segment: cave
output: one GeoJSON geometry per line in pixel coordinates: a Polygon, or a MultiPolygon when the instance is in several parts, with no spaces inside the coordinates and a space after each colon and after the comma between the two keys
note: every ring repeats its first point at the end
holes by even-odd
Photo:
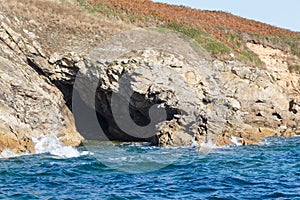
{"type": "MultiPolygon", "coordinates": [[[[134,137],[126,133],[120,129],[113,118],[110,106],[110,98],[112,94],[109,92],[100,90],[96,92],[95,97],[95,103],[94,108],[86,103],[80,96],[77,90],[75,90],[71,84],[63,82],[55,81],[53,82],[59,90],[63,93],[64,99],[68,108],[73,114],[75,120],[75,124],[78,131],[84,138],[86,140],[108,141],[125,142],[149,142],[153,145],[157,145],[158,141],[156,134],[149,138],[139,137],[134,137]],[[77,106],[75,111],[73,107],[75,105],[73,103],[77,106]],[[95,118],[98,121],[95,124],[95,118]],[[76,102],[73,102],[75,98],[76,102]]],[[[136,93],[132,95],[130,104],[129,105],[130,116],[135,123],[139,126],[146,126],[150,123],[149,110],[152,106],[159,102],[148,102],[139,94],[136,93]],[[142,108],[137,105],[147,105],[142,108]]],[[[173,119],[174,115],[179,113],[171,109],[168,109],[168,120],[173,119]]]]}
{"type": "MultiPolygon", "coordinates": [[[[157,145],[157,139],[155,135],[151,137],[147,138],[142,138],[134,137],[126,133],[120,129],[115,121],[111,111],[108,98],[110,98],[112,94],[108,94],[102,91],[97,96],[103,98],[97,98],[95,94],[95,109],[92,108],[83,101],[76,90],[73,90],[74,94],[78,97],[76,101],[78,101],[75,106],[81,106],[80,113],[77,114],[73,112],[75,121],[76,127],[80,134],[87,140],[109,141],[124,142],[149,142],[153,145],[157,145]],[[96,116],[98,124],[94,123],[95,119],[92,119],[96,116]]],[[[129,106],[130,115],[132,119],[137,125],[141,126],[145,126],[150,123],[150,119],[148,113],[149,109],[151,106],[149,103],[149,107],[142,111],[131,104],[127,106],[129,106]]],[[[69,105],[73,105],[72,99],[67,101],[69,105]]],[[[70,106],[69,108],[74,111],[70,106]]]]}

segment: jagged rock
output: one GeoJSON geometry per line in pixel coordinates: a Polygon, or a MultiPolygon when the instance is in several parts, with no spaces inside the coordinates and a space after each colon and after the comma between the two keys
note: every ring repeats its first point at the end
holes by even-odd
{"type": "MultiPolygon", "coordinates": [[[[25,152],[34,153],[34,145],[30,137],[54,134],[65,144],[77,145],[83,140],[76,129],[71,111],[73,84],[79,83],[76,89],[84,91],[79,99],[83,105],[84,112],[79,114],[86,128],[90,125],[88,114],[95,115],[94,106],[96,106],[98,120],[106,134],[103,138],[95,137],[97,139],[109,139],[125,141],[149,141],[157,145],[189,145],[195,140],[200,143],[209,137],[220,145],[231,144],[231,136],[237,137],[242,144],[258,144],[261,139],[270,136],[292,136],[300,133],[299,123],[300,119],[299,107],[299,75],[295,74],[291,75],[286,68],[273,68],[261,69],[250,67],[234,60],[234,56],[219,56],[226,61],[214,60],[200,46],[195,53],[194,44],[177,33],[140,29],[119,34],[101,44],[96,50],[87,55],[79,55],[75,53],[66,53],[65,49],[80,51],[93,48],[92,45],[96,45],[95,40],[86,40],[88,31],[80,26],[73,27],[63,20],[59,22],[62,29],[55,29],[53,36],[51,27],[36,19],[16,23],[1,13],[0,40],[0,94],[0,151],[8,147],[19,153],[25,152]],[[114,95],[120,100],[116,107],[118,116],[126,116],[129,106],[130,118],[137,126],[128,131],[120,127],[112,110],[111,102],[114,95]],[[162,110],[166,110],[166,120],[157,115],[154,135],[140,132],[141,136],[131,133],[151,123],[151,108],[159,104],[157,114],[162,110]],[[128,85],[132,94],[128,103],[126,92],[122,94],[124,77],[129,81],[128,85]],[[38,43],[38,31],[42,38],[43,46],[38,43]],[[27,30],[21,27],[25,23],[33,28],[27,30]],[[80,83],[75,75],[84,76],[80,83]],[[51,51],[42,47],[52,47],[51,51]],[[89,87],[88,82],[96,87],[89,87]],[[68,43],[68,48],[62,48],[68,43]]],[[[101,35],[101,40],[117,32],[106,27],[108,22],[102,21],[103,25],[88,27],[96,33],[101,35]]],[[[81,130],[77,124],[83,136],[93,139],[94,130],[81,130]]],[[[112,29],[116,29],[117,24],[111,23],[112,29]]],[[[120,24],[118,30],[125,29],[120,24]]],[[[298,63],[296,59],[289,63],[298,63]]]]}
{"type": "MultiPolygon", "coordinates": [[[[123,76],[130,81],[129,86],[135,92],[130,103],[132,111],[131,116],[137,124],[146,124],[149,119],[148,109],[157,103],[167,111],[167,120],[160,123],[156,126],[156,138],[147,138],[152,142],[161,145],[184,145],[191,144],[195,137],[199,143],[209,136],[218,144],[222,144],[230,140],[230,136],[240,137],[244,144],[257,144],[259,140],[269,136],[284,135],[290,131],[281,127],[288,126],[292,132],[296,132],[299,121],[294,104],[290,102],[288,92],[273,81],[269,73],[265,70],[246,66],[240,62],[232,61],[226,63],[218,61],[199,60],[195,61],[191,58],[187,61],[188,57],[170,53],[160,50],[140,50],[138,45],[134,51],[123,39],[122,59],[99,59],[83,70],[90,80],[100,79],[97,97],[101,105],[95,106],[101,116],[107,120],[109,129],[114,130],[111,138],[130,140],[126,134],[120,130],[114,120],[115,116],[111,112],[110,100],[113,93],[118,93],[123,86],[121,80],[123,76]],[[127,55],[124,47],[128,47],[127,55]],[[118,135],[121,131],[123,136],[118,135]],[[226,137],[222,137],[225,133],[226,137]]],[[[150,38],[152,33],[144,33],[145,37],[150,38]]],[[[81,97],[88,103],[88,95],[81,97]]],[[[127,115],[120,108],[119,115],[127,115]]],[[[139,37],[144,34],[139,30],[139,37]]],[[[131,31],[130,36],[135,37],[131,31]]],[[[103,48],[99,47],[102,54],[103,48]]],[[[92,56],[97,57],[94,52],[92,56]]]]}
{"type": "Polygon", "coordinates": [[[0,152],[7,147],[17,153],[34,153],[34,143],[31,138],[34,137],[38,138],[44,135],[49,135],[54,134],[58,137],[60,141],[66,144],[75,146],[80,144],[83,139],[77,131],[75,125],[73,117],[70,111],[67,107],[62,93],[50,81],[44,74],[50,74],[52,70],[45,57],[39,44],[35,41],[30,41],[20,34],[16,32],[2,21],[0,32],[0,64],[0,134],[0,152]]]}
{"type": "MultiPolygon", "coordinates": [[[[274,83],[269,73],[256,68],[248,67],[241,63],[232,61],[228,62],[197,60],[186,60],[188,52],[192,52],[186,47],[186,53],[181,49],[174,54],[158,50],[136,50],[145,47],[145,42],[140,46],[141,35],[145,34],[144,37],[151,38],[154,34],[158,39],[157,33],[144,33],[139,29],[135,45],[127,44],[125,39],[121,47],[108,46],[111,44],[115,45],[114,41],[108,41],[103,47],[99,47],[98,52],[104,57],[99,57],[94,53],[91,57],[97,58],[95,63],[89,63],[85,66],[80,68],[82,73],[90,80],[100,83],[97,95],[98,103],[95,107],[101,116],[107,123],[107,131],[111,139],[124,140],[137,140],[129,134],[124,133],[117,125],[114,119],[109,102],[113,93],[118,93],[122,85],[120,81],[124,75],[130,80],[130,87],[134,92],[130,103],[133,120],[139,124],[145,124],[149,123],[148,109],[158,102],[167,112],[167,120],[157,125],[156,137],[147,138],[152,142],[161,145],[185,145],[189,143],[196,137],[200,143],[209,135],[213,137],[226,133],[244,138],[244,144],[257,143],[262,137],[273,135],[283,135],[286,130],[281,126],[290,126],[293,121],[293,132],[298,122],[297,117],[292,118],[293,113],[288,110],[289,98],[285,90],[274,83]],[[117,52],[108,52],[111,48],[122,53],[122,59],[117,57],[117,52]],[[274,97],[274,93],[284,94],[274,97]],[[273,131],[264,131],[269,129],[273,131]]],[[[81,96],[88,105],[89,99],[93,99],[94,91],[84,92],[91,95],[81,96]]],[[[173,35],[167,37],[178,43],[182,43],[173,35]]],[[[89,90],[83,81],[80,89],[89,90]]],[[[152,47],[157,47],[157,43],[164,45],[164,43],[155,41],[152,47]]],[[[135,38],[134,31],[129,33],[131,38],[135,38]]],[[[120,109],[119,115],[127,114],[120,109]]],[[[168,49],[172,49],[172,44],[168,43],[168,49]]],[[[120,41],[120,36],[116,36],[116,40],[120,41]]],[[[194,53],[193,58],[198,57],[194,53]]],[[[126,34],[122,35],[126,38],[126,34]]]]}
{"type": "Polygon", "coordinates": [[[62,59],[62,56],[55,52],[55,53],[50,56],[49,61],[50,64],[54,64],[58,61],[62,59]]]}

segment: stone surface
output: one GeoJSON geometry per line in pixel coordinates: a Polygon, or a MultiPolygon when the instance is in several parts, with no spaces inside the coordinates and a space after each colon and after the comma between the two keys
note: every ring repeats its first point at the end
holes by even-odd
{"type": "Polygon", "coordinates": [[[31,138],[34,137],[38,138],[43,135],[48,136],[52,134],[56,135],[62,143],[75,146],[80,144],[83,139],[77,131],[72,114],[65,104],[64,96],[58,88],[50,82],[43,72],[51,71],[51,66],[48,65],[47,59],[43,53],[41,47],[37,42],[26,38],[9,27],[7,23],[10,20],[3,18],[0,29],[0,89],[0,152],[7,147],[17,153],[34,153],[34,144],[31,138]]]}
{"type": "Polygon", "coordinates": [[[145,29],[137,29],[116,35],[95,48],[103,40],[122,30],[133,28],[116,21],[110,21],[84,13],[75,7],[52,0],[36,0],[34,5],[30,0],[19,1],[15,0],[9,1],[0,0],[3,6],[0,11],[0,151],[7,147],[18,153],[34,153],[34,144],[31,138],[54,134],[66,145],[79,145],[83,139],[76,129],[87,139],[108,139],[124,141],[149,141],[156,145],[190,145],[194,141],[201,143],[209,139],[219,145],[231,144],[233,135],[243,144],[259,144],[260,140],[270,136],[279,136],[288,137],[300,134],[299,126],[300,114],[300,89],[299,74],[288,72],[288,64],[298,64],[300,59],[284,54],[286,49],[277,50],[275,47],[247,44],[267,64],[266,69],[253,68],[234,60],[234,55],[227,61],[214,60],[200,47],[180,34],[165,30],[145,29]],[[155,116],[159,123],[155,124],[153,136],[142,131],[137,136],[118,125],[117,116],[113,114],[111,102],[115,94],[120,101],[115,107],[119,116],[130,117],[136,126],[131,132],[151,124],[151,116],[155,116]],[[76,75],[84,76],[77,89],[82,90],[84,95],[78,97],[85,111],[79,114],[84,121],[75,121],[72,112],[72,87],[77,80],[76,75]],[[90,127],[89,115],[95,115],[95,109],[100,124],[105,132],[105,137],[96,137],[97,130],[86,130],[80,126],[90,127]],[[166,117],[151,114],[151,108],[157,105],[159,111],[166,111],[166,117]],[[126,93],[120,93],[127,86],[133,92],[128,103],[126,93]],[[96,87],[89,87],[88,82],[96,87]]]}
{"type": "MultiPolygon", "coordinates": [[[[126,38],[126,33],[123,33],[122,44],[116,42],[120,35],[104,44],[109,48],[108,52],[101,46],[92,53],[90,58],[96,61],[87,65],[83,72],[91,80],[100,80],[98,89],[97,97],[101,104],[96,107],[101,116],[107,120],[109,129],[114,131],[110,133],[112,138],[130,140],[117,126],[109,104],[112,94],[120,92],[120,88],[124,87],[120,81],[124,76],[129,81],[130,88],[134,91],[134,95],[131,99],[131,109],[136,111],[130,114],[138,124],[145,124],[149,118],[147,109],[157,103],[167,111],[167,119],[156,126],[157,130],[156,138],[147,138],[152,142],[161,145],[189,145],[196,137],[199,143],[211,137],[215,143],[220,144],[230,143],[231,136],[239,138],[243,144],[258,144],[261,139],[271,136],[285,136],[298,132],[299,116],[296,101],[292,100],[298,96],[293,95],[288,88],[283,87],[272,79],[271,71],[246,66],[242,63],[235,61],[229,61],[223,62],[216,60],[203,59],[203,55],[197,54],[187,47],[178,49],[169,42],[165,43],[151,40],[151,44],[139,43],[143,38],[160,37],[172,38],[172,41],[182,47],[185,42],[171,34],[167,36],[158,36],[155,32],[138,30],[136,39],[134,31],[127,33],[131,36],[126,38]],[[135,42],[133,47],[127,38],[134,38],[135,42]],[[147,44],[149,49],[139,50],[146,47],[147,44]],[[133,113],[142,113],[143,117],[139,115],[133,113]],[[111,49],[118,49],[111,53],[111,49]],[[174,53],[169,53],[171,48],[174,53]],[[118,45],[124,47],[119,49],[118,45]],[[121,54],[121,58],[117,57],[121,54]]],[[[82,96],[84,100],[88,102],[88,96],[82,96]]],[[[120,115],[127,115],[120,110],[120,115]]]]}
{"type": "MultiPolygon", "coordinates": [[[[122,85],[118,81],[125,75],[130,81],[130,87],[140,97],[131,99],[140,102],[131,102],[139,112],[146,116],[148,112],[146,108],[155,103],[160,102],[161,107],[166,108],[168,115],[168,120],[157,125],[157,140],[152,141],[162,145],[184,145],[191,144],[191,141],[196,140],[200,143],[210,137],[218,144],[229,144],[231,136],[239,137],[243,144],[258,144],[261,139],[271,136],[286,136],[298,133],[299,118],[295,99],[300,95],[292,91],[298,90],[300,86],[288,87],[283,86],[282,81],[290,81],[299,80],[299,74],[292,74],[287,71],[276,71],[279,75],[283,77],[281,81],[274,80],[273,75],[275,68],[268,67],[264,69],[250,67],[236,61],[212,61],[204,54],[198,54],[188,47],[189,43],[169,33],[160,34],[149,31],[137,30],[117,36],[106,42],[91,53],[90,58],[98,64],[91,64],[92,70],[87,69],[83,71],[95,80],[100,79],[100,93],[97,97],[102,104],[98,112],[109,121],[113,121],[114,116],[111,116],[109,104],[109,100],[112,92],[117,92],[122,85]],[[123,60],[117,57],[122,54],[123,60]],[[135,40],[134,44],[129,41],[135,40]]],[[[115,123],[111,123],[112,129],[118,132],[115,123]]]]}

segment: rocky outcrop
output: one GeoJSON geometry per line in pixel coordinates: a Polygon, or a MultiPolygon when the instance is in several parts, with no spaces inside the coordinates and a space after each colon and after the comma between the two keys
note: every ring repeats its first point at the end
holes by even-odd
{"type": "Polygon", "coordinates": [[[82,142],[83,137],[78,133],[71,110],[71,102],[66,102],[72,95],[72,86],[70,78],[74,79],[77,70],[78,56],[64,52],[74,51],[82,53],[86,52],[100,42],[121,28],[125,30],[125,24],[118,21],[111,22],[105,19],[86,13],[79,9],[75,1],[50,1],[38,0],[33,2],[29,0],[19,1],[14,0],[10,1],[1,0],[0,17],[0,84],[1,88],[0,93],[0,152],[6,147],[18,153],[34,152],[34,144],[31,138],[55,134],[63,144],[77,146],[82,142]]]}
{"type": "MultiPolygon", "coordinates": [[[[90,95],[95,93],[99,103],[96,108],[101,118],[106,121],[107,132],[111,139],[133,140],[132,136],[138,136],[123,128],[122,124],[130,124],[130,121],[123,120],[129,113],[133,121],[141,127],[151,123],[150,108],[157,104],[166,111],[166,118],[158,123],[153,137],[144,138],[140,130],[140,140],[145,140],[160,145],[189,145],[196,139],[199,143],[209,139],[220,145],[231,143],[231,136],[239,138],[245,144],[257,144],[261,139],[271,136],[291,136],[298,133],[299,115],[294,109],[297,95],[293,95],[288,88],[283,87],[277,83],[272,74],[266,70],[250,67],[235,61],[222,62],[217,60],[212,61],[203,54],[196,53],[189,45],[189,43],[172,33],[160,33],[154,31],[138,30],[125,33],[115,37],[103,44],[90,54],[91,63],[87,62],[85,67],[79,72],[89,80],[98,81],[97,91],[83,91],[82,99],[89,104],[90,95]],[[111,100],[115,93],[120,105],[111,105],[117,101],[111,100]],[[130,101],[126,100],[128,94],[132,95],[130,101]],[[121,119],[121,124],[115,121],[121,119]],[[145,38],[148,38],[147,42],[143,42],[145,38]],[[132,93],[128,92],[129,87],[132,93]]],[[[88,88],[85,82],[80,82],[81,88],[88,88]]]]}
{"type": "MultiPolygon", "coordinates": [[[[240,139],[243,144],[256,144],[262,139],[269,136],[292,136],[300,133],[299,126],[300,115],[299,90],[299,74],[288,72],[287,65],[274,67],[268,66],[264,69],[247,66],[237,61],[225,61],[213,60],[207,52],[193,41],[177,33],[161,29],[137,29],[115,35],[94,49],[90,48],[96,40],[90,43],[84,41],[75,45],[77,53],[59,52],[64,40],[63,34],[73,35],[67,31],[73,27],[64,21],[55,20],[69,28],[59,37],[55,37],[58,41],[49,42],[49,27],[32,28],[32,30],[20,29],[22,22],[17,18],[7,17],[0,13],[1,24],[0,31],[0,111],[0,151],[7,147],[18,153],[34,153],[34,144],[31,138],[54,134],[66,145],[79,145],[83,139],[115,140],[122,141],[147,141],[157,145],[190,145],[194,141],[201,142],[211,140],[219,145],[230,144],[233,136],[240,139]],[[35,31],[44,39],[42,45],[35,31]],[[82,45],[84,52],[78,51],[82,45]]],[[[100,38],[105,38],[116,31],[108,30],[100,38]]],[[[81,35],[75,31],[82,38],[86,37],[87,32],[81,35]]],[[[25,6],[20,2],[16,2],[17,6],[25,6]]],[[[249,46],[254,52],[257,46],[249,46]]],[[[35,5],[44,5],[41,0],[35,5]]],[[[66,49],[73,49],[71,44],[66,49]]],[[[36,24],[37,20],[29,23],[36,24]]],[[[56,30],[58,35],[61,30],[56,30]]]]}
{"type": "Polygon", "coordinates": [[[275,71],[276,70],[283,70],[281,71],[288,70],[288,66],[293,66],[300,65],[300,60],[297,56],[292,54],[290,49],[281,50],[280,48],[272,47],[261,44],[258,44],[247,42],[247,47],[259,56],[260,60],[264,62],[267,67],[271,70],[275,71]]]}
{"type": "Polygon", "coordinates": [[[79,145],[83,139],[77,131],[72,114],[65,104],[64,97],[60,90],[51,82],[44,72],[46,67],[52,67],[47,64],[47,59],[40,45],[35,41],[14,31],[8,24],[14,25],[9,19],[1,15],[0,40],[0,63],[0,123],[0,152],[6,147],[18,153],[34,153],[34,143],[31,138],[34,137],[38,138],[43,135],[47,136],[53,134],[57,136],[62,143],[69,145],[79,145]]]}
{"type": "MultiPolygon", "coordinates": [[[[260,139],[270,136],[288,136],[298,133],[299,115],[293,108],[297,105],[290,102],[295,102],[289,98],[287,91],[277,86],[268,72],[254,68],[250,68],[238,62],[225,63],[218,61],[210,62],[204,61],[192,64],[180,57],[160,51],[136,51],[134,57],[114,61],[113,63],[101,63],[101,84],[97,96],[102,103],[100,113],[109,123],[113,130],[117,129],[113,120],[116,116],[111,114],[110,105],[102,102],[109,102],[112,93],[118,93],[123,86],[118,81],[125,76],[130,82],[130,88],[135,92],[130,103],[132,113],[140,113],[132,116],[138,124],[144,124],[149,120],[148,111],[151,106],[158,104],[167,111],[167,119],[157,126],[157,141],[150,140],[161,145],[189,145],[196,138],[200,143],[210,136],[217,144],[230,143],[231,136],[242,138],[245,144],[258,143],[260,139]],[[204,71],[209,69],[209,73],[204,71]]],[[[119,107],[117,115],[127,115],[119,107]]]]}

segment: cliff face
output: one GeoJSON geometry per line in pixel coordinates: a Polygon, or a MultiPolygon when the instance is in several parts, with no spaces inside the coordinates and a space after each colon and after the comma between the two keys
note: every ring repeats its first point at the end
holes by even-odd
{"type": "MultiPolygon", "coordinates": [[[[271,136],[292,136],[299,133],[298,126],[299,122],[297,86],[299,75],[288,71],[287,66],[282,66],[285,70],[281,71],[279,66],[270,67],[263,69],[248,66],[238,61],[225,61],[213,60],[200,48],[190,47],[191,43],[184,40],[177,34],[167,31],[166,32],[136,29],[113,37],[94,50],[88,57],[93,61],[82,74],[89,74],[89,80],[100,80],[97,92],[97,97],[101,103],[99,107],[99,113],[105,118],[110,128],[115,131],[110,134],[120,133],[127,129],[121,125],[131,123],[125,119],[121,119],[118,115],[126,117],[126,109],[131,108],[131,116],[137,124],[146,124],[157,119],[163,115],[158,109],[152,118],[148,115],[150,107],[156,104],[166,112],[165,118],[155,128],[156,138],[146,138],[152,142],[161,145],[189,145],[195,139],[200,143],[209,138],[219,145],[230,144],[232,136],[239,138],[245,144],[258,144],[260,139],[271,136]],[[114,105],[112,98],[117,98],[121,103],[114,105]],[[129,94],[133,95],[130,100],[125,100],[129,94]],[[131,94],[127,88],[131,88],[131,94]]],[[[135,131],[133,126],[126,130],[128,134],[135,131]]],[[[273,57],[278,59],[280,55],[273,57]]],[[[82,98],[87,102],[88,98],[82,98]]],[[[136,132],[142,132],[138,128],[136,132]]],[[[81,82],[82,86],[86,82],[81,82]]]]}
{"type": "Polygon", "coordinates": [[[66,105],[62,94],[56,86],[46,77],[37,64],[35,59],[42,63],[46,62],[46,58],[39,44],[34,40],[29,40],[16,32],[8,26],[14,23],[4,16],[0,15],[1,19],[0,36],[1,44],[0,59],[1,63],[0,68],[0,113],[0,152],[5,148],[9,148],[18,153],[34,152],[34,144],[30,138],[34,137],[38,138],[43,135],[47,136],[54,134],[65,144],[76,146],[80,144],[83,139],[76,130],[72,114],[66,105]]]}
{"type": "Polygon", "coordinates": [[[0,87],[0,151],[6,148],[18,153],[34,153],[34,146],[33,137],[38,138],[43,136],[56,135],[60,141],[66,145],[78,146],[84,139],[77,130],[71,108],[71,102],[67,102],[72,91],[72,83],[71,79],[75,77],[78,67],[74,64],[80,61],[80,57],[73,56],[75,52],[83,54],[103,40],[119,30],[123,25],[119,22],[109,22],[105,19],[92,16],[80,10],[74,1],[37,1],[33,2],[29,0],[21,1],[7,1],[1,0],[0,19],[0,87]],[[62,52],[72,52],[65,58],[56,57],[62,52]]]}
{"type": "Polygon", "coordinates": [[[34,153],[34,144],[31,138],[54,134],[65,144],[75,146],[80,144],[84,138],[89,139],[132,141],[148,141],[158,145],[190,145],[195,139],[200,143],[210,138],[219,145],[230,144],[232,135],[238,138],[245,144],[258,143],[260,139],[270,136],[292,136],[300,133],[299,126],[300,91],[299,74],[288,70],[290,65],[296,66],[300,64],[299,58],[286,51],[253,42],[245,44],[266,64],[265,68],[249,66],[236,60],[233,54],[227,59],[221,61],[212,58],[209,53],[194,41],[180,34],[163,29],[136,29],[133,25],[129,26],[118,20],[105,18],[101,15],[93,15],[80,10],[75,2],[49,0],[32,2],[28,0],[20,1],[14,0],[7,2],[1,0],[0,21],[0,89],[0,152],[7,147],[18,153],[26,152],[34,153]],[[75,100],[82,106],[79,110],[71,106],[75,100]],[[96,116],[96,123],[92,123],[96,116]]]}

